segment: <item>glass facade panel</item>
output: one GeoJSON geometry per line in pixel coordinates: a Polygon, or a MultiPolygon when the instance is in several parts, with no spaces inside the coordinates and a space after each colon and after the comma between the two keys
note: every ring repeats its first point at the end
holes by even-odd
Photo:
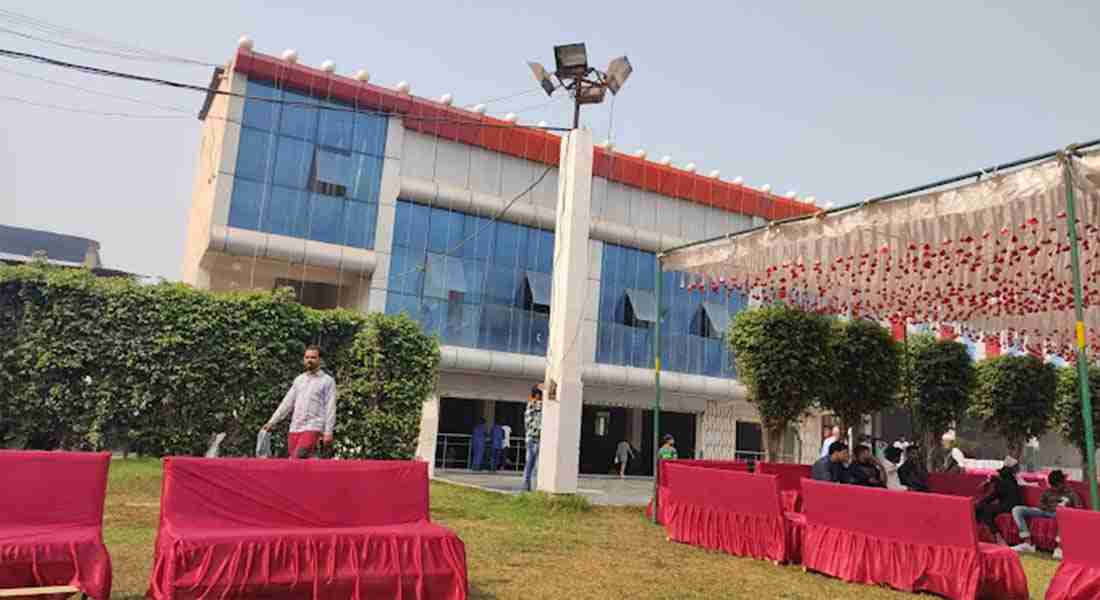
{"type": "Polygon", "coordinates": [[[246,94],[257,98],[245,100],[230,212],[230,225],[274,234],[363,248],[374,248],[387,120],[372,114],[324,110],[307,106],[280,106],[258,98],[285,99],[303,103],[348,108],[292,91],[281,90],[266,82],[249,81],[246,94]]]}
{"type": "Polygon", "coordinates": [[[530,294],[528,286],[529,277],[549,282],[553,255],[553,236],[551,232],[401,200],[397,203],[387,305],[388,313],[406,312],[421,323],[425,330],[439,335],[443,344],[506,352],[545,355],[550,317],[545,311],[527,310],[530,294]],[[522,258],[519,253],[521,240],[525,243],[522,258]]]}
{"type": "MultiPolygon", "coordinates": [[[[648,368],[653,366],[653,332],[647,319],[653,317],[656,281],[656,256],[651,252],[605,243],[603,247],[597,335],[596,361],[600,363],[648,368]]],[[[715,314],[714,321],[721,322],[722,316],[727,320],[746,304],[741,294],[723,289],[704,292],[687,290],[685,275],[666,271],[662,276],[662,289],[660,318],[662,339],[661,365],[665,370],[716,377],[734,378],[736,374],[724,337],[702,336],[707,330],[699,326],[700,319],[709,319],[706,314],[715,314]]],[[[702,323],[709,327],[709,320],[702,323]]]]}

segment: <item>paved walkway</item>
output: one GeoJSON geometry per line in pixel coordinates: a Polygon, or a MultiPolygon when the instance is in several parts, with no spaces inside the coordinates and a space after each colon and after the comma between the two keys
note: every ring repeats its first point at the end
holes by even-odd
{"type": "MultiPolygon", "coordinates": [[[[609,476],[581,475],[578,485],[578,493],[588,499],[592,504],[614,506],[647,506],[652,494],[653,480],[648,477],[628,477],[624,479],[609,476]]],[[[522,474],[477,472],[461,470],[436,470],[434,479],[499,493],[518,494],[522,492],[522,474]]]]}

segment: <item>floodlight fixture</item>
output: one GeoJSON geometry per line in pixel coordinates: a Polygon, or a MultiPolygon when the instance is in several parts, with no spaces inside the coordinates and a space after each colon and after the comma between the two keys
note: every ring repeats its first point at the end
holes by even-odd
{"type": "Polygon", "coordinates": [[[557,74],[569,77],[582,77],[587,74],[588,67],[586,47],[584,43],[574,43],[556,46],[555,45],[554,50],[557,74]]]}
{"type": "Polygon", "coordinates": [[[573,43],[554,46],[554,52],[556,71],[550,74],[541,63],[529,61],[528,66],[542,89],[550,96],[559,87],[566,89],[574,98],[574,114],[573,129],[579,128],[580,106],[587,104],[599,104],[605,99],[607,90],[615,94],[619,92],[634,69],[625,55],[612,60],[606,73],[589,66],[585,43],[573,43]]]}
{"type": "Polygon", "coordinates": [[[628,79],[633,69],[626,55],[612,60],[607,69],[607,86],[613,94],[617,94],[628,79]]]}
{"type": "Polygon", "coordinates": [[[551,96],[556,88],[555,84],[554,84],[544,66],[539,63],[528,60],[528,64],[537,81],[548,96],[551,96]]]}

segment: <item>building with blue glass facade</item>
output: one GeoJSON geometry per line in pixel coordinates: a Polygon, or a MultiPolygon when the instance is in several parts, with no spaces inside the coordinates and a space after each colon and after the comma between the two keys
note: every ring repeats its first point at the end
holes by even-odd
{"type": "MultiPolygon", "coordinates": [[[[469,434],[480,419],[509,425],[517,440],[523,437],[523,404],[532,385],[543,380],[554,293],[558,137],[474,113],[242,48],[216,79],[217,90],[203,108],[203,137],[185,253],[185,282],[212,290],[293,288],[301,302],[317,307],[407,313],[440,340],[444,359],[437,393],[426,401],[420,453],[440,468],[469,467],[469,434]]],[[[724,336],[732,317],[746,306],[746,298],[720,287],[696,290],[684,274],[663,273],[660,315],[656,299],[656,252],[674,245],[762,224],[784,199],[604,148],[598,152],[592,180],[588,272],[568,273],[564,280],[585,290],[583,318],[570,337],[569,351],[581,353],[584,387],[580,471],[604,474],[613,469],[614,446],[626,439],[641,451],[635,473],[647,473],[652,455],[653,325],[660,319],[662,334],[663,431],[676,435],[681,456],[733,457],[761,451],[759,418],[744,397],[724,336]]],[[[790,436],[790,454],[799,454],[801,436],[812,454],[819,441],[820,422],[809,421],[790,436]]]]}

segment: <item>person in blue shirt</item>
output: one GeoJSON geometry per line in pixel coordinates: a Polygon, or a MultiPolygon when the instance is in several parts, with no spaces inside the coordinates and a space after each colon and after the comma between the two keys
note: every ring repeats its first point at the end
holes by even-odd
{"type": "Polygon", "coordinates": [[[471,441],[471,460],[470,469],[474,471],[480,471],[483,467],[485,444],[487,433],[486,420],[482,417],[473,430],[471,441]]]}
{"type": "Polygon", "coordinates": [[[491,429],[490,434],[491,441],[490,470],[495,473],[502,465],[504,452],[504,441],[505,433],[499,418],[491,429]]]}

